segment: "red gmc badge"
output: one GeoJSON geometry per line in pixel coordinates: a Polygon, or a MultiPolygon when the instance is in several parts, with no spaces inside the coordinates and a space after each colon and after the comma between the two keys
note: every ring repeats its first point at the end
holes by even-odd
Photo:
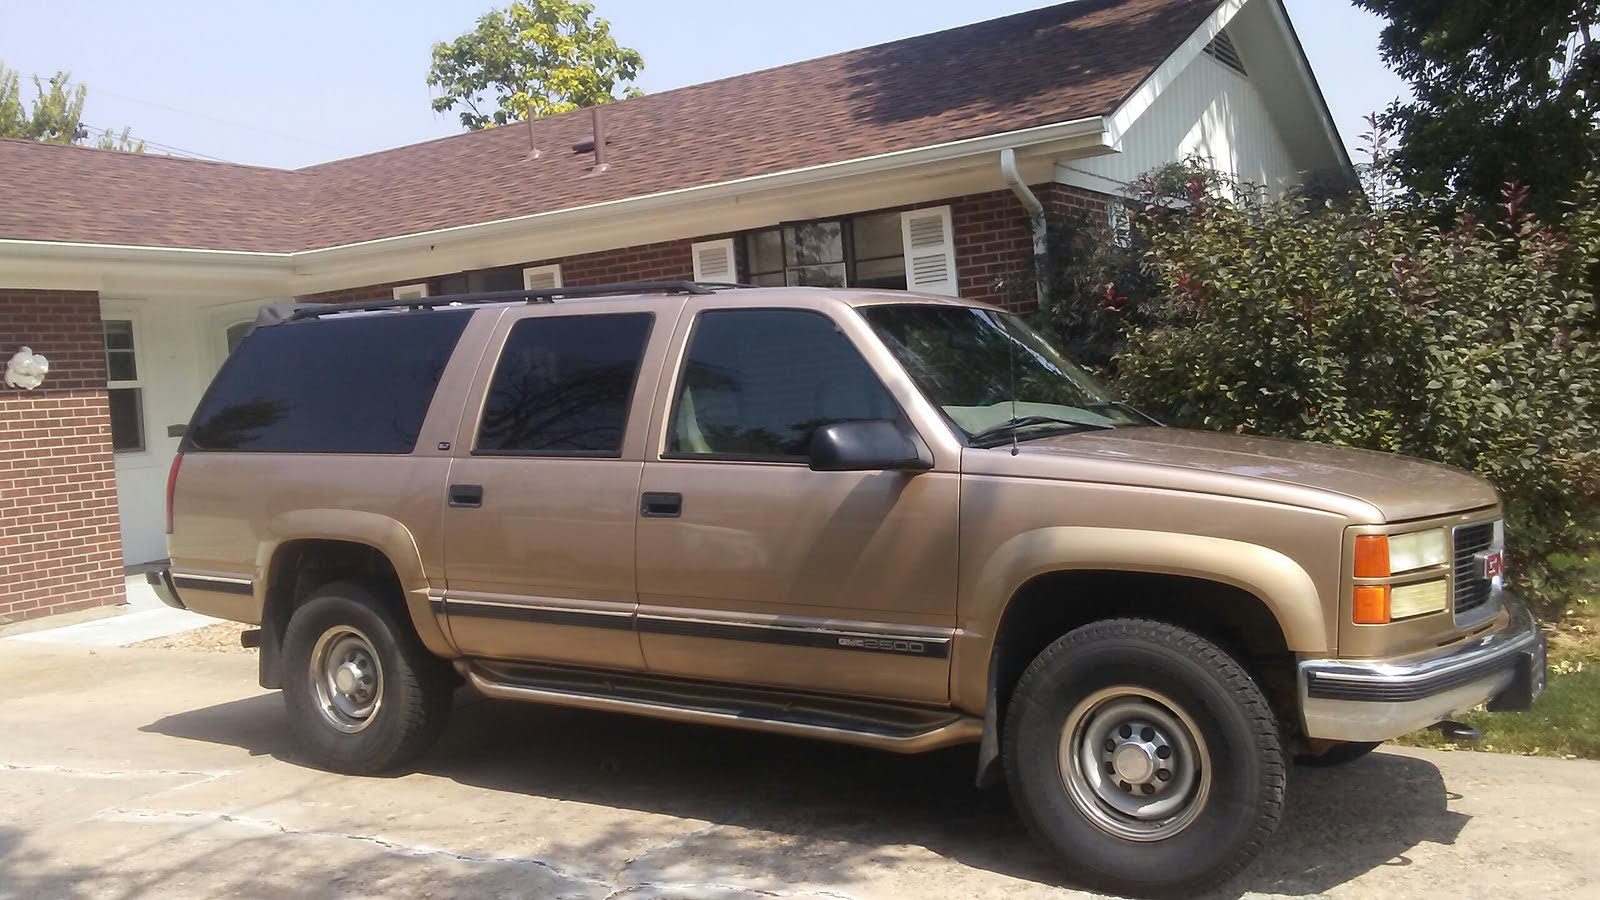
{"type": "Polygon", "coordinates": [[[1502,550],[1490,550],[1477,553],[1475,558],[1480,577],[1487,580],[1503,575],[1504,571],[1504,555],[1502,550]]]}

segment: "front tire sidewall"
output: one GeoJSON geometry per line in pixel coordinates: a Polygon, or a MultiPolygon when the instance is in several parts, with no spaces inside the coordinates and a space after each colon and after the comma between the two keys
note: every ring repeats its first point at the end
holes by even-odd
{"type": "Polygon", "coordinates": [[[1275,724],[1261,714],[1265,704],[1255,686],[1235,663],[1229,680],[1196,656],[1197,644],[1220,656],[1215,647],[1176,629],[1158,628],[1144,636],[1103,634],[1086,641],[1069,635],[1046,651],[1024,677],[1008,717],[1007,762],[1015,802],[1034,832],[1062,856],[1069,870],[1087,885],[1145,894],[1172,894],[1202,888],[1224,878],[1251,856],[1275,824],[1282,800],[1282,764],[1275,724]],[[1057,755],[1067,716],[1086,696],[1114,686],[1142,686],[1173,700],[1191,718],[1206,746],[1211,778],[1210,793],[1196,819],[1176,835],[1157,841],[1135,841],[1110,834],[1087,818],[1067,793],[1057,755]],[[1254,694],[1241,703],[1240,690],[1254,694]]]}
{"type": "Polygon", "coordinates": [[[302,751],[317,765],[334,771],[356,774],[377,773],[401,764],[431,743],[442,723],[441,705],[448,702],[448,690],[441,700],[431,657],[419,668],[417,640],[388,614],[378,608],[374,597],[361,586],[349,584],[318,592],[293,614],[285,638],[284,694],[290,726],[302,751]],[[342,626],[353,627],[369,639],[383,671],[382,700],[367,727],[351,734],[335,728],[324,716],[310,670],[313,647],[327,630],[342,626]]]}

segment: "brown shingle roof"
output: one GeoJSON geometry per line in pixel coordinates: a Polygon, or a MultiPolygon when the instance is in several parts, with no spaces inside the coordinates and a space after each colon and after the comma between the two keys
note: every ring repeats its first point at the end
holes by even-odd
{"type": "Polygon", "coordinates": [[[1079,0],[1018,15],[611,104],[605,109],[609,170],[587,178],[594,157],[570,149],[592,130],[587,110],[536,120],[531,133],[541,157],[529,159],[529,129],[522,124],[465,134],[290,171],[0,140],[0,238],[292,252],[563,209],[857,158],[1109,113],[1216,8],[1220,0],[1079,0]]]}

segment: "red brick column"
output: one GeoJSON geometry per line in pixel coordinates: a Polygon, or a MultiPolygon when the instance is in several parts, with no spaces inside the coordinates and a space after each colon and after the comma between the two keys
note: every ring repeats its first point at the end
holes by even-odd
{"type": "Polygon", "coordinates": [[[49,360],[50,370],[43,385],[31,392],[5,386],[0,377],[0,623],[124,601],[124,577],[106,387],[106,368],[98,296],[93,292],[55,292],[0,289],[0,369],[24,344],[49,360]]]}

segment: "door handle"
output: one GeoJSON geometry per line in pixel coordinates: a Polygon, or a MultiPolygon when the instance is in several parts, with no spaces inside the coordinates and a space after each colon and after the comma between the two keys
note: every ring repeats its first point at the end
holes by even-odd
{"type": "Polygon", "coordinates": [[[449,486],[448,497],[448,503],[449,507],[466,508],[477,508],[482,506],[483,494],[483,489],[481,485],[467,484],[454,484],[449,486]]]}
{"type": "Polygon", "coordinates": [[[642,516],[659,518],[680,517],[682,512],[682,495],[674,492],[646,492],[642,494],[640,510],[642,516]]]}

